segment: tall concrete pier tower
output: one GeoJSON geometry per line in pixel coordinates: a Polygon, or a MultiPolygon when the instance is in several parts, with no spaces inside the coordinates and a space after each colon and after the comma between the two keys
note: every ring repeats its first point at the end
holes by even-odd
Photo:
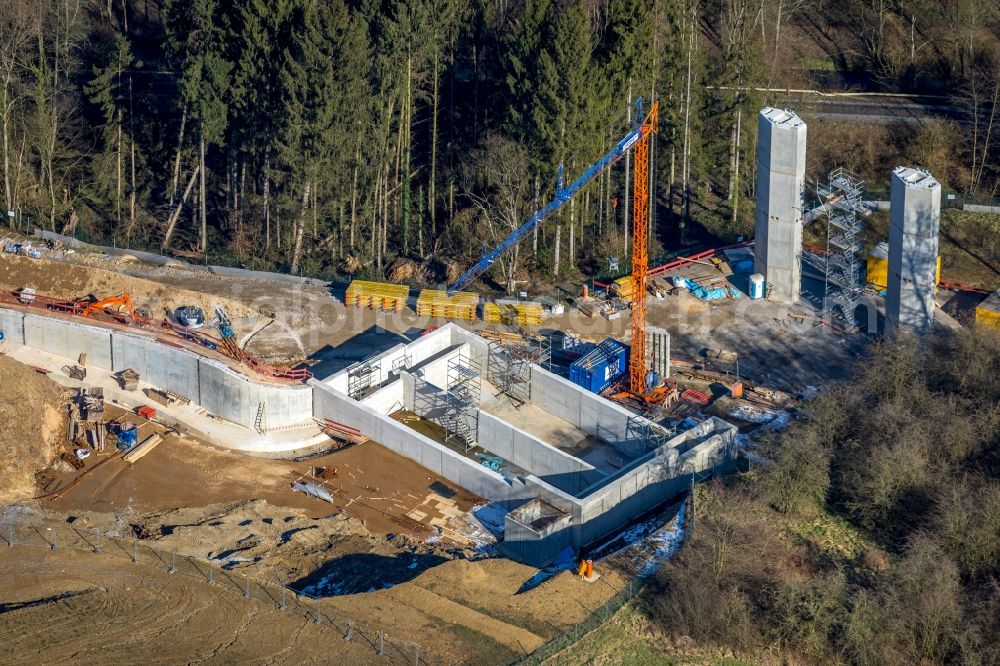
{"type": "Polygon", "coordinates": [[[806,160],[806,124],[792,111],[767,107],[760,111],[757,153],[757,195],[755,241],[755,271],[764,275],[770,289],[770,299],[793,304],[799,300],[801,283],[801,261],[803,197],[806,160]]]}
{"type": "Polygon", "coordinates": [[[939,240],[941,188],[938,182],[925,170],[900,166],[893,170],[891,182],[888,271],[886,305],[886,328],[889,333],[904,329],[920,335],[930,329],[934,319],[937,260],[939,240]]]}

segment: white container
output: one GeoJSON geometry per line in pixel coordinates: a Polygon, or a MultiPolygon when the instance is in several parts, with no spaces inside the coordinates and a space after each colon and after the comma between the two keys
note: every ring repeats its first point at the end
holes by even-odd
{"type": "Polygon", "coordinates": [[[764,298],[765,294],[765,280],[763,275],[758,273],[750,275],[749,282],[749,297],[755,300],[764,298]]]}

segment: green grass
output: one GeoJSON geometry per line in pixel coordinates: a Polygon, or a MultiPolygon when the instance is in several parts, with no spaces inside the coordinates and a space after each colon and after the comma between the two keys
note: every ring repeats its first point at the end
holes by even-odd
{"type": "Polygon", "coordinates": [[[641,611],[631,604],[627,604],[614,615],[611,620],[566,649],[543,662],[547,666],[577,666],[581,664],[612,664],[626,666],[751,666],[752,662],[702,651],[680,651],[665,640],[645,630],[645,618],[641,611]]]}

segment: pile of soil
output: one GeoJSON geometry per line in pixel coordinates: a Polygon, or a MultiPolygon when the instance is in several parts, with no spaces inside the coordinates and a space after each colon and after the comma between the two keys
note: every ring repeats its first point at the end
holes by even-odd
{"type": "Polygon", "coordinates": [[[58,385],[24,365],[0,354],[0,386],[7,390],[0,402],[0,501],[16,501],[32,497],[36,490],[35,473],[49,466],[57,456],[61,439],[65,436],[67,416],[63,407],[62,390],[58,385]]]}
{"type": "Polygon", "coordinates": [[[223,306],[230,317],[250,317],[259,314],[255,309],[240,301],[183,289],[101,268],[87,267],[61,262],[8,255],[4,255],[0,260],[0,289],[11,291],[28,287],[36,289],[38,293],[57,298],[75,299],[92,295],[99,299],[103,299],[126,292],[130,294],[137,308],[147,311],[155,318],[163,318],[178,307],[185,305],[194,305],[202,308],[209,317],[213,316],[216,304],[223,306]]]}

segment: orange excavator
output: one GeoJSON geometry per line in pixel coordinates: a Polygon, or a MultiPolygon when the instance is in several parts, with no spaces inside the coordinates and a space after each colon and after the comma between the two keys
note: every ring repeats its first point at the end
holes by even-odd
{"type": "Polygon", "coordinates": [[[75,303],[78,315],[93,318],[97,315],[107,314],[122,323],[132,325],[140,325],[148,323],[149,319],[148,315],[136,309],[130,296],[127,292],[119,295],[96,301],[79,300],[75,303]]]}

